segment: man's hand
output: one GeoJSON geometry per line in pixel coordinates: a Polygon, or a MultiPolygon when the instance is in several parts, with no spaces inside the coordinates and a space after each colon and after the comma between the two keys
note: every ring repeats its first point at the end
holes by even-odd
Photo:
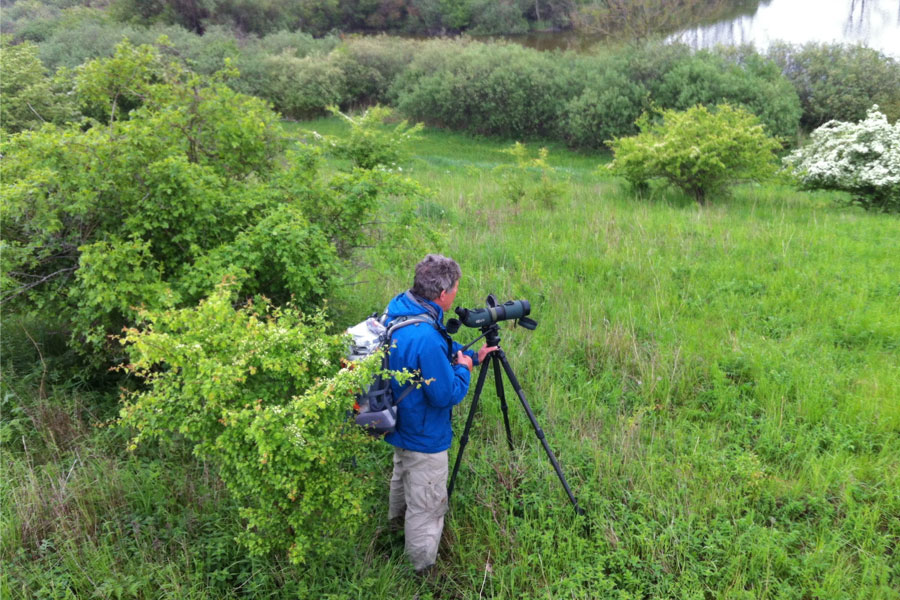
{"type": "Polygon", "coordinates": [[[472,359],[461,351],[458,351],[457,358],[457,364],[465,366],[471,373],[473,366],[472,359]]]}
{"type": "Polygon", "coordinates": [[[491,346],[489,347],[485,345],[480,348],[478,352],[478,358],[479,364],[483,364],[486,356],[490,353],[497,350],[499,348],[496,346],[491,346]]]}

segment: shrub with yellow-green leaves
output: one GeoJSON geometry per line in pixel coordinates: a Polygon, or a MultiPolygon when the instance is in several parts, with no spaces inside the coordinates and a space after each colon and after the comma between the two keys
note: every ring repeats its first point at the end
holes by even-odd
{"type": "Polygon", "coordinates": [[[291,306],[279,308],[264,302],[233,309],[234,286],[223,285],[196,307],[144,314],[144,327],[127,329],[121,340],[133,361],[125,369],[145,380],[145,389],[126,395],[120,421],[136,431],[132,446],[151,440],[187,439],[198,457],[212,462],[231,494],[238,500],[245,526],[238,538],[252,554],[287,553],[291,561],[300,564],[314,553],[328,553],[353,541],[353,533],[363,521],[373,483],[372,470],[362,466],[370,437],[344,419],[355,393],[381,367],[377,356],[350,369],[339,368],[346,341],[341,336],[326,333],[328,324],[320,313],[305,314],[291,306]]]}
{"type": "Polygon", "coordinates": [[[636,189],[645,188],[651,180],[661,179],[690,195],[700,204],[704,204],[712,194],[726,192],[727,186],[741,181],[761,179],[771,176],[776,170],[775,153],[780,147],[779,142],[767,134],[757,118],[746,110],[723,104],[712,109],[699,105],[685,111],[663,110],[656,120],[645,114],[636,122],[641,132],[635,136],[614,139],[609,142],[616,158],[607,167],[614,173],[623,177],[636,189]]]}

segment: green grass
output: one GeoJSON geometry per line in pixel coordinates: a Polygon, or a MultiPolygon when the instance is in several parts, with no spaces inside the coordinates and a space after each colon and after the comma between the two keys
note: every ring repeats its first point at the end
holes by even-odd
{"type": "MultiPolygon", "coordinates": [[[[421,219],[445,234],[444,251],[463,266],[458,305],[482,307],[485,295],[530,300],[538,328],[533,332],[503,324],[502,345],[587,517],[577,518],[509,385],[515,451],[509,453],[491,381],[484,394],[448,514],[437,581],[420,582],[411,578],[399,541],[382,531],[382,514],[374,514],[359,541],[359,553],[296,569],[275,561],[250,561],[229,535],[240,518],[212,474],[175,448],[124,457],[115,431],[91,432],[76,411],[68,411],[70,443],[23,436],[26,444],[51,449],[42,456],[17,440],[22,424],[52,429],[29,400],[15,437],[4,435],[2,583],[11,597],[133,597],[488,598],[900,598],[900,252],[900,218],[838,207],[834,195],[800,193],[778,185],[746,185],[702,208],[668,190],[655,190],[648,199],[633,199],[618,183],[595,170],[610,157],[574,154],[550,145],[550,161],[569,190],[551,204],[505,200],[493,168],[513,161],[503,150],[511,144],[427,130],[404,171],[434,191],[434,197],[420,206],[421,219]]],[[[413,263],[371,261],[340,313],[366,315],[409,284],[413,263]]],[[[342,125],[330,118],[296,126],[339,135],[342,125]]],[[[386,510],[389,447],[381,452],[386,510]]],[[[468,399],[453,417],[459,434],[468,410],[468,399]]],[[[464,329],[456,337],[465,344],[478,332],[464,329]]]]}

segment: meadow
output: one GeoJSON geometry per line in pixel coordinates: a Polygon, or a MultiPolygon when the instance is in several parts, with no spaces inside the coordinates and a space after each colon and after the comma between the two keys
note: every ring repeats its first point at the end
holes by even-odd
{"type": "MultiPolygon", "coordinates": [[[[551,144],[548,159],[561,192],[550,199],[508,199],[495,168],[510,164],[509,143],[428,129],[414,146],[404,172],[434,191],[418,208],[419,218],[444,235],[439,251],[455,258],[464,270],[456,304],[480,308],[489,292],[506,299],[528,299],[539,325],[534,332],[503,323],[502,345],[586,515],[575,514],[511,389],[507,386],[515,449],[506,448],[503,419],[491,384],[486,387],[451,503],[436,578],[414,579],[403,557],[402,540],[387,532],[382,513],[372,513],[359,538],[358,552],[295,567],[276,557],[252,560],[232,538],[241,518],[210,467],[170,445],[125,452],[128,433],[107,422],[116,413],[115,398],[88,398],[78,387],[53,386],[26,340],[4,357],[2,519],[3,597],[198,598],[246,597],[371,598],[900,598],[900,282],[900,218],[841,205],[837,194],[799,192],[782,183],[745,184],[701,207],[681,194],[658,188],[638,199],[600,167],[609,155],[577,154],[551,144]]],[[[357,280],[331,308],[336,327],[351,325],[410,285],[414,258],[401,247],[395,257],[363,256],[357,280]]],[[[385,484],[381,492],[385,512],[391,448],[382,444],[371,458],[385,484]]],[[[326,119],[291,125],[296,130],[341,135],[341,121],[326,119]]],[[[454,428],[461,432],[469,400],[454,414],[454,428]]],[[[478,333],[464,328],[454,337],[465,344],[478,333]]]]}

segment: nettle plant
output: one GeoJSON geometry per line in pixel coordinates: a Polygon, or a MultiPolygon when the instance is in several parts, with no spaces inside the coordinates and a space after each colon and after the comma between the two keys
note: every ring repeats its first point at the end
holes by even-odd
{"type": "Polygon", "coordinates": [[[320,312],[304,313],[292,306],[276,307],[265,300],[234,310],[235,284],[223,284],[196,307],[142,314],[142,328],[128,328],[120,339],[132,361],[121,368],[145,381],[144,389],[125,394],[120,422],[136,431],[131,448],[151,440],[186,439],[197,457],[211,462],[238,503],[245,526],[238,539],[252,554],[285,553],[293,563],[302,563],[315,554],[335,553],[353,542],[353,534],[365,520],[374,481],[365,463],[370,437],[344,420],[354,394],[381,368],[378,355],[355,365],[354,369],[340,369],[340,358],[347,346],[342,336],[328,334],[328,324],[320,312]]]}
{"type": "Polygon", "coordinates": [[[558,200],[568,192],[568,186],[566,182],[558,180],[556,171],[548,162],[549,152],[547,148],[540,148],[536,157],[532,157],[526,145],[518,142],[503,152],[514,157],[516,164],[503,164],[494,168],[494,172],[499,178],[503,197],[511,203],[515,205],[524,200],[529,199],[549,209],[555,208],[558,200]]]}
{"type": "Polygon", "coordinates": [[[811,135],[810,142],[783,159],[784,165],[796,178],[803,189],[835,190],[849,192],[853,202],[868,210],[900,211],[900,120],[891,125],[875,104],[869,111],[866,118],[856,123],[831,121],[816,129],[811,135]]]}

